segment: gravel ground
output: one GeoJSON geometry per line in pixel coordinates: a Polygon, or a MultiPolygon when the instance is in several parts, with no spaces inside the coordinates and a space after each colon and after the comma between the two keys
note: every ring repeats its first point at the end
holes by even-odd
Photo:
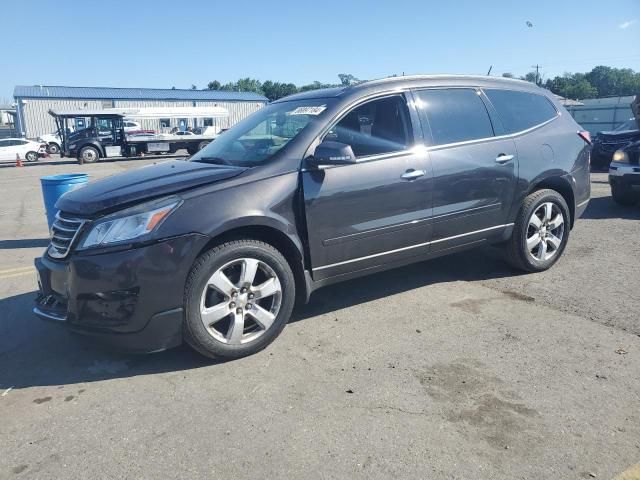
{"type": "Polygon", "coordinates": [[[47,233],[38,181],[41,175],[85,170],[95,179],[154,161],[147,159],[82,166],[51,161],[21,169],[0,166],[0,478],[403,478],[464,479],[612,478],[640,461],[640,298],[632,295],[640,281],[640,208],[620,208],[611,201],[605,174],[592,174],[593,198],[582,220],[576,224],[562,260],[547,273],[522,275],[506,267],[496,249],[484,248],[344,283],[317,292],[270,348],[250,358],[215,364],[184,348],[147,356],[130,356],[108,351],[35,318],[29,311],[36,291],[32,260],[45,248],[47,233]]]}

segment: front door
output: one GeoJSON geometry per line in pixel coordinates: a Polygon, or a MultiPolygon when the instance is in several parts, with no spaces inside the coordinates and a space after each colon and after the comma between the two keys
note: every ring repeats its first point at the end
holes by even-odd
{"type": "Polygon", "coordinates": [[[330,129],[324,138],[351,145],[358,163],[304,171],[302,175],[306,218],[313,275],[316,280],[397,261],[407,257],[428,252],[431,233],[431,205],[432,185],[431,168],[426,150],[422,146],[422,137],[415,114],[410,111],[404,95],[394,95],[370,101],[355,107],[330,129]]]}
{"type": "Polygon", "coordinates": [[[503,136],[502,126],[492,110],[488,109],[480,92],[472,88],[451,88],[447,89],[427,89],[414,92],[417,108],[431,137],[429,151],[433,167],[434,182],[433,191],[433,251],[471,243],[502,233],[506,227],[516,188],[518,172],[517,151],[513,139],[503,136]]]}

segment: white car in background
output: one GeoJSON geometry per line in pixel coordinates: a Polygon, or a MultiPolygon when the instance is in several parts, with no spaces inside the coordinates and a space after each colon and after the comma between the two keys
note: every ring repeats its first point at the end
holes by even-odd
{"type": "Polygon", "coordinates": [[[30,162],[37,161],[39,157],[46,153],[47,149],[47,145],[43,142],[39,142],[18,138],[8,138],[4,139],[0,139],[0,160],[10,160],[15,161],[18,154],[21,159],[30,162]]]}
{"type": "Polygon", "coordinates": [[[60,137],[57,132],[53,132],[50,134],[45,134],[38,137],[38,141],[40,141],[46,144],[48,153],[53,154],[58,154],[61,149],[62,141],[60,137]]]}
{"type": "Polygon", "coordinates": [[[126,133],[131,132],[138,131],[142,130],[140,123],[133,121],[125,119],[123,122],[123,126],[125,134],[126,133]]]}

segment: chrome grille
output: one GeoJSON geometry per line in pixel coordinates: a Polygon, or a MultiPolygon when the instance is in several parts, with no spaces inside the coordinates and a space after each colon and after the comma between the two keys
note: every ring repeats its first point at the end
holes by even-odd
{"type": "Polygon", "coordinates": [[[48,251],[49,256],[59,259],[67,256],[70,251],[77,236],[80,232],[86,220],[67,216],[61,212],[57,212],[55,221],[52,226],[50,234],[51,239],[48,251]]]}

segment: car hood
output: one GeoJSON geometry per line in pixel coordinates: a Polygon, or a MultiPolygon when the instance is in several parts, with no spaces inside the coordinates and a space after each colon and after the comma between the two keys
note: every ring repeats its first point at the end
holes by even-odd
{"type": "Polygon", "coordinates": [[[90,216],[102,212],[106,213],[110,211],[146,200],[163,196],[234,177],[244,172],[247,168],[208,164],[197,162],[175,160],[163,163],[151,165],[115,175],[104,179],[89,183],[82,187],[67,193],[58,200],[55,207],[63,212],[83,216],[90,216]]]}

